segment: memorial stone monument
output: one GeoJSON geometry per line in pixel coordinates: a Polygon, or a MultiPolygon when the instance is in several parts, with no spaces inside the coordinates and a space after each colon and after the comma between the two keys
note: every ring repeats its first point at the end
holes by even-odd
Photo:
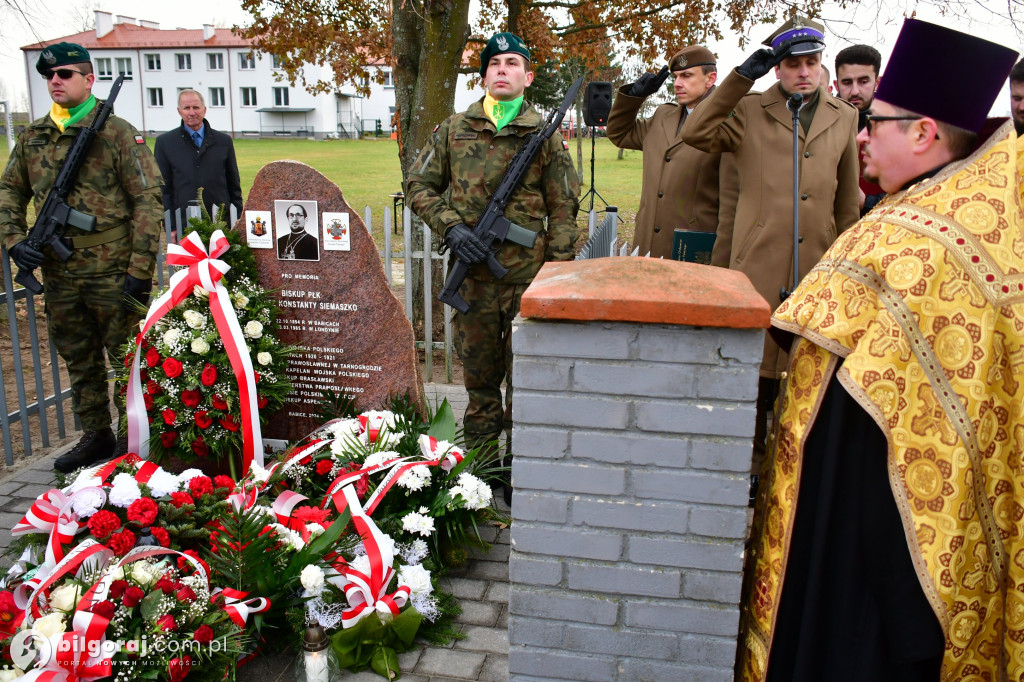
{"type": "Polygon", "coordinates": [[[301,348],[289,363],[288,377],[294,387],[289,401],[263,428],[264,439],[273,445],[275,441],[291,441],[303,437],[320,425],[315,408],[327,389],[354,398],[358,410],[384,409],[390,396],[407,394],[422,405],[422,390],[412,328],[398,299],[393,295],[386,280],[378,250],[359,215],[348,206],[339,187],[314,168],[296,161],[275,161],[259,170],[236,229],[243,230],[256,258],[261,286],[271,291],[279,306],[280,341],[301,348]]]}

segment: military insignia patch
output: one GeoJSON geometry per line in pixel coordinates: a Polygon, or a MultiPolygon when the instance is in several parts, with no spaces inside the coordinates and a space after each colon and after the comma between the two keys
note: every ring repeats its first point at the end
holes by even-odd
{"type": "Polygon", "coordinates": [[[134,138],[136,143],[139,144],[145,144],[145,140],[144,136],[140,135],[135,135],[134,138]]]}
{"type": "Polygon", "coordinates": [[[56,63],[57,59],[50,50],[45,50],[41,55],[44,61],[51,65],[56,63]]]}
{"type": "Polygon", "coordinates": [[[469,131],[464,132],[456,132],[454,139],[459,140],[473,140],[478,139],[480,133],[469,131]]]}
{"type": "Polygon", "coordinates": [[[508,40],[503,36],[499,35],[496,40],[496,44],[497,44],[500,50],[507,50],[509,46],[508,40]]]}
{"type": "Polygon", "coordinates": [[[440,124],[437,124],[433,130],[434,131],[431,131],[436,133],[440,126],[440,124]]]}
{"type": "Polygon", "coordinates": [[[563,139],[562,141],[563,147],[566,151],[569,149],[569,142],[563,139]]]}

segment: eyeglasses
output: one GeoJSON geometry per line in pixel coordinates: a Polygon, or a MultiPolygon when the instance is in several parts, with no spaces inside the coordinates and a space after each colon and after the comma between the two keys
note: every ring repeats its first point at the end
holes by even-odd
{"type": "MultiPolygon", "coordinates": [[[[872,134],[872,127],[873,122],[912,120],[919,120],[925,117],[916,115],[892,116],[876,115],[868,113],[864,115],[865,126],[869,135],[872,134]]],[[[934,139],[938,140],[940,138],[937,132],[934,139]]]]}
{"type": "Polygon", "coordinates": [[[56,69],[42,75],[47,81],[51,80],[56,75],[62,80],[68,80],[72,78],[74,74],[84,75],[83,72],[77,70],[64,68],[56,69]]]}

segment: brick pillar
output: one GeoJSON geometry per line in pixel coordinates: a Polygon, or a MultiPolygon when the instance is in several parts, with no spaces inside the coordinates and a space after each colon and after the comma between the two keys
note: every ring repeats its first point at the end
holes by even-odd
{"type": "Polygon", "coordinates": [[[752,441],[759,367],[770,308],[741,273],[705,266],[644,258],[607,258],[587,261],[546,264],[525,295],[514,328],[513,525],[511,535],[509,624],[511,680],[666,680],[731,680],[737,634],[752,441]]]}

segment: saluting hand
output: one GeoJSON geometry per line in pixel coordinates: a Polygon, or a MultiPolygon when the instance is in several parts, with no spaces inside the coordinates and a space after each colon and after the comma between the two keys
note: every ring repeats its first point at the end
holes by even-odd
{"type": "Polygon", "coordinates": [[[648,72],[643,74],[633,83],[626,89],[626,94],[636,97],[641,97],[645,98],[659,91],[669,75],[669,67],[665,65],[656,75],[648,72]]]}
{"type": "Polygon", "coordinates": [[[787,41],[779,46],[778,51],[770,48],[761,48],[748,57],[740,66],[736,67],[736,71],[741,75],[752,80],[756,80],[765,75],[788,55],[792,48],[792,41],[787,41]]]}

